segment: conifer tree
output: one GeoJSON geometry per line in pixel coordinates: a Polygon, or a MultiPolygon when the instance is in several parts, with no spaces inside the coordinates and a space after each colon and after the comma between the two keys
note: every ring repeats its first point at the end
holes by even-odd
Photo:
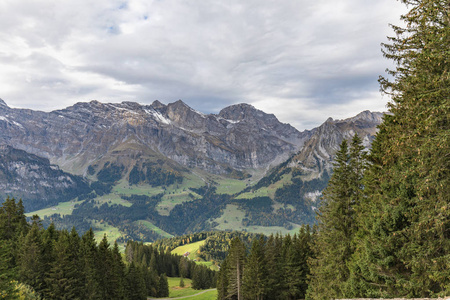
{"type": "Polygon", "coordinates": [[[82,276],[82,283],[84,287],[82,295],[82,298],[91,300],[94,299],[100,299],[99,288],[98,283],[100,274],[98,274],[96,267],[97,262],[98,258],[98,252],[94,234],[94,233],[91,227],[86,233],[82,236],[80,246],[80,263],[83,269],[82,276]]]}
{"type": "Polygon", "coordinates": [[[12,261],[13,257],[12,252],[12,242],[8,240],[0,240],[0,298],[7,299],[17,299],[18,296],[16,287],[13,281],[16,276],[15,271],[13,267],[12,261]]]}
{"type": "Polygon", "coordinates": [[[347,284],[350,277],[349,262],[354,252],[353,241],[357,226],[355,218],[355,207],[362,199],[363,191],[362,176],[365,165],[364,153],[360,138],[355,134],[349,150],[347,140],[342,141],[339,151],[337,152],[332,176],[324,192],[321,206],[317,218],[319,222],[319,230],[314,247],[316,258],[310,260],[311,280],[308,290],[308,298],[313,299],[335,298],[344,297],[347,293],[347,284]]]}
{"type": "Polygon", "coordinates": [[[160,276],[159,285],[158,297],[168,297],[169,295],[169,288],[167,276],[164,273],[160,276]]]}
{"type": "Polygon", "coordinates": [[[266,261],[265,254],[265,239],[261,236],[260,238],[253,241],[249,256],[248,257],[245,270],[244,269],[243,283],[244,299],[255,299],[260,300],[264,299],[266,293],[267,275],[266,261]]]}
{"type": "Polygon", "coordinates": [[[139,268],[132,261],[128,268],[126,276],[126,282],[127,292],[126,290],[127,299],[146,299],[146,295],[147,291],[144,279],[139,268]]]}
{"type": "Polygon", "coordinates": [[[18,268],[19,278],[21,282],[31,286],[37,291],[44,289],[44,279],[45,273],[42,272],[44,263],[43,248],[40,229],[38,224],[34,223],[28,233],[24,238],[21,244],[18,259],[18,268]]]}
{"type": "MultiPolygon", "coordinates": [[[[114,299],[123,299],[125,296],[125,283],[124,279],[125,275],[125,264],[123,263],[119,248],[117,242],[115,242],[113,247],[110,251],[111,253],[111,257],[112,273],[110,279],[110,283],[114,285],[114,289],[112,295],[114,299]]],[[[146,295],[144,275],[143,273],[139,268],[139,275],[138,279],[140,288],[145,290],[141,292],[146,295]]]]}
{"type": "Polygon", "coordinates": [[[246,250],[244,245],[240,239],[237,237],[231,241],[231,243],[228,256],[229,255],[227,264],[228,274],[228,278],[227,297],[231,299],[242,300],[243,298],[243,292],[242,287],[243,283],[242,279],[246,256],[246,250]]]}
{"type": "MultiPolygon", "coordinates": [[[[52,222],[47,229],[43,231],[42,236],[42,259],[41,272],[45,278],[48,278],[52,267],[53,262],[55,261],[55,254],[54,247],[59,236],[59,232],[55,228],[54,224],[52,222]]],[[[47,292],[49,291],[46,280],[44,280],[43,285],[39,290],[35,288],[37,292],[41,292],[45,297],[47,292]]]]}
{"type": "Polygon", "coordinates": [[[217,282],[218,300],[223,300],[227,298],[228,292],[228,258],[229,257],[225,258],[223,262],[221,263],[219,272],[217,282]]]}
{"type": "Polygon", "coordinates": [[[268,240],[266,246],[266,251],[267,271],[268,275],[267,280],[267,299],[282,299],[282,295],[280,292],[283,288],[284,282],[284,259],[282,254],[283,246],[283,242],[281,237],[278,233],[275,236],[271,235],[268,240]]]}
{"type": "Polygon", "coordinates": [[[24,213],[24,207],[21,199],[16,204],[16,200],[13,198],[7,197],[0,208],[0,239],[7,240],[14,240],[21,234],[26,234],[28,230],[29,226],[26,221],[24,213]]]}
{"type": "Polygon", "coordinates": [[[55,245],[55,260],[51,263],[52,267],[48,276],[46,279],[48,288],[47,294],[50,299],[80,299],[78,280],[76,270],[76,266],[72,263],[70,249],[70,238],[69,233],[65,230],[63,230],[60,235],[58,240],[55,245]]]}
{"type": "Polygon", "coordinates": [[[388,70],[389,77],[380,77],[380,83],[383,91],[393,97],[389,107],[390,114],[385,117],[373,145],[371,159],[372,165],[366,174],[368,200],[361,207],[361,225],[355,262],[355,277],[365,294],[380,297],[424,297],[450,294],[450,181],[450,142],[449,138],[450,126],[450,2],[446,0],[401,0],[409,7],[409,12],[402,16],[405,26],[392,26],[395,33],[383,47],[384,56],[397,64],[394,70],[388,70]]]}
{"type": "Polygon", "coordinates": [[[293,236],[291,245],[288,250],[285,260],[285,280],[286,282],[284,292],[286,299],[304,299],[305,297],[307,286],[307,277],[309,274],[309,268],[307,262],[308,258],[312,256],[311,243],[311,238],[309,226],[305,228],[303,226],[300,231],[299,236],[295,235],[293,236]]]}
{"type": "Polygon", "coordinates": [[[179,285],[181,288],[185,287],[184,279],[182,275],[180,275],[180,280],[179,285]]]}

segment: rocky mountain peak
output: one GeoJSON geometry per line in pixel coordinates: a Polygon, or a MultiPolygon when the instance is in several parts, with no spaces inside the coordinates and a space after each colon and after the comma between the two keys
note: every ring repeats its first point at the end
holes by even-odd
{"type": "Polygon", "coordinates": [[[158,100],[155,100],[151,105],[153,108],[158,110],[162,109],[166,107],[166,105],[165,105],[158,100]]]}
{"type": "Polygon", "coordinates": [[[138,110],[142,109],[142,105],[136,102],[127,101],[123,101],[120,105],[122,107],[134,110],[138,110]]]}
{"type": "Polygon", "coordinates": [[[263,117],[268,114],[266,114],[259,110],[258,110],[253,106],[249,104],[241,103],[242,104],[237,104],[229,106],[223,109],[219,112],[218,116],[228,120],[239,121],[250,117],[253,118],[256,116],[263,117]]]}
{"type": "Polygon", "coordinates": [[[378,112],[372,112],[368,110],[367,110],[360,113],[354,117],[347,119],[347,121],[351,121],[355,122],[359,120],[372,123],[377,123],[377,124],[381,123],[384,113],[378,112]]]}
{"type": "Polygon", "coordinates": [[[91,100],[89,103],[94,106],[102,106],[103,104],[97,100],[91,100]]]}
{"type": "Polygon", "coordinates": [[[189,128],[194,128],[201,127],[203,123],[204,116],[190,107],[181,100],[176,101],[167,105],[167,115],[170,120],[178,124],[185,126],[189,128]]]}
{"type": "Polygon", "coordinates": [[[8,107],[8,105],[0,98],[0,108],[1,106],[8,107]]]}

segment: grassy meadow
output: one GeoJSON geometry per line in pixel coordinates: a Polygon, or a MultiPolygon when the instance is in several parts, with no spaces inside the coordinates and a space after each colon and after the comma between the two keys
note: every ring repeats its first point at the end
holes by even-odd
{"type": "Polygon", "coordinates": [[[192,289],[191,285],[193,280],[184,278],[183,280],[186,287],[180,287],[179,285],[180,281],[180,277],[168,277],[169,289],[169,298],[186,297],[191,296],[193,297],[186,298],[188,299],[203,300],[213,300],[217,299],[217,290],[213,290],[197,296],[192,296],[193,295],[200,293],[203,290],[196,290],[192,289]]]}

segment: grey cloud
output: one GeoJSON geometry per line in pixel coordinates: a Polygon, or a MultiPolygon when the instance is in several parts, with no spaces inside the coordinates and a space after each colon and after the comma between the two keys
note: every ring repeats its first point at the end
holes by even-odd
{"type": "Polygon", "coordinates": [[[165,103],[181,99],[197,110],[204,112],[216,112],[230,104],[244,102],[252,103],[269,113],[275,113],[282,120],[303,129],[326,119],[333,110],[346,110],[351,114],[357,114],[357,110],[383,106],[386,100],[379,97],[377,78],[389,64],[381,56],[379,45],[390,32],[387,23],[397,21],[402,9],[394,0],[360,0],[272,1],[266,0],[236,1],[142,1],[138,0],[120,1],[99,0],[94,2],[86,0],[57,2],[18,0],[0,4],[0,84],[9,87],[0,92],[0,96],[12,105],[44,109],[53,109],[92,99],[115,102],[125,100],[150,103],[157,98],[165,103]]]}

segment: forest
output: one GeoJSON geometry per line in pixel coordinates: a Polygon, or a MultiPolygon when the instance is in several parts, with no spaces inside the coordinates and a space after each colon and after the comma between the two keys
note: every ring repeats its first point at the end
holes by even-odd
{"type": "Polygon", "coordinates": [[[172,255],[169,250],[165,252],[138,242],[128,241],[124,258],[120,252],[117,243],[110,245],[105,235],[98,245],[94,238],[93,230],[89,229],[81,237],[74,228],[70,232],[66,230],[56,230],[53,224],[44,229],[39,218],[35,215],[30,222],[27,222],[22,201],[17,202],[12,198],[7,198],[0,208],[0,298],[5,299],[144,299],[148,296],[165,297],[169,295],[167,276],[190,278],[195,289],[203,289],[214,287],[216,282],[216,273],[205,266],[198,265],[178,255],[172,255]]]}

